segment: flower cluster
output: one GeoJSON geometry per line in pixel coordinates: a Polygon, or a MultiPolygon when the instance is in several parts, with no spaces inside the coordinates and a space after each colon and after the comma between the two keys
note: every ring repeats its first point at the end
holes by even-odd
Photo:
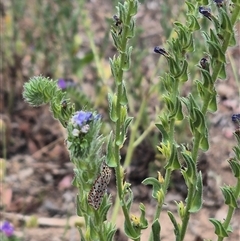
{"type": "Polygon", "coordinates": [[[100,119],[100,115],[99,114],[95,115],[91,112],[87,112],[80,110],[82,111],[77,111],[73,116],[71,121],[72,121],[73,126],[75,127],[72,132],[73,136],[77,136],[81,133],[86,133],[88,132],[90,127],[89,124],[91,121],[100,119]]]}

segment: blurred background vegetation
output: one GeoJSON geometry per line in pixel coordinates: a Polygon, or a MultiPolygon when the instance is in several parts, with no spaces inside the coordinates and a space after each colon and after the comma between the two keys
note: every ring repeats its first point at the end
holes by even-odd
{"type": "MultiPolygon", "coordinates": [[[[84,0],[56,0],[52,1],[42,0],[23,0],[19,1],[9,0],[0,4],[1,18],[1,53],[2,57],[1,66],[1,109],[11,118],[16,111],[19,102],[23,102],[21,93],[23,84],[31,77],[40,74],[55,80],[62,79],[69,83],[68,88],[64,89],[75,103],[77,109],[94,108],[102,114],[106,122],[102,133],[109,133],[111,123],[108,118],[108,112],[107,93],[112,91],[114,83],[111,74],[108,59],[116,53],[109,34],[111,26],[114,22],[112,17],[116,12],[115,6],[118,1],[107,0],[103,2],[95,0],[90,1],[84,0]]],[[[144,141],[144,145],[154,150],[159,141],[159,133],[154,131],[153,123],[158,121],[158,114],[164,108],[161,101],[164,91],[159,75],[163,75],[167,65],[164,59],[153,53],[153,47],[159,45],[164,46],[168,38],[177,35],[172,30],[174,20],[186,21],[186,11],[184,1],[171,1],[155,0],[147,1],[141,0],[138,14],[136,18],[136,24],[137,28],[135,37],[131,44],[133,48],[131,70],[126,73],[125,80],[128,92],[130,116],[135,118],[135,132],[134,141],[139,140],[135,143],[135,147],[144,141]]],[[[198,73],[196,65],[204,55],[205,47],[202,43],[202,37],[200,31],[195,43],[196,49],[194,54],[189,55],[189,80],[182,90],[184,96],[190,92],[194,93],[194,88],[191,80],[197,79],[198,73]]],[[[187,142],[190,135],[183,122],[179,127],[179,137],[183,142],[187,142]]],[[[207,18],[200,18],[203,28],[207,28],[209,23],[207,18]]]]}
{"type": "MultiPolygon", "coordinates": [[[[61,79],[67,83],[64,90],[75,104],[77,109],[90,109],[98,111],[104,118],[103,134],[109,134],[112,126],[108,116],[107,92],[113,92],[114,84],[109,64],[109,58],[116,54],[110,35],[110,28],[114,23],[113,16],[116,12],[117,0],[18,0],[9,0],[0,2],[0,39],[1,43],[0,88],[1,131],[0,146],[0,156],[10,162],[9,175],[17,173],[20,162],[24,167],[30,164],[27,154],[47,167],[49,163],[59,163],[58,170],[67,169],[65,164],[69,159],[64,142],[65,132],[57,122],[53,120],[47,107],[33,108],[24,103],[22,96],[23,84],[35,75],[41,75],[57,80],[61,79]],[[14,158],[18,154],[24,155],[18,159],[14,158]],[[62,147],[56,148],[59,141],[62,147]]],[[[136,32],[135,37],[130,43],[133,47],[131,66],[130,71],[125,73],[125,79],[129,101],[129,115],[135,118],[130,129],[126,146],[122,150],[122,158],[126,167],[131,163],[128,179],[133,185],[140,184],[142,180],[148,176],[156,176],[156,170],[160,170],[164,164],[164,160],[156,149],[161,137],[154,124],[159,121],[158,115],[165,108],[162,103],[164,88],[160,78],[167,69],[166,60],[153,52],[154,46],[164,46],[167,50],[167,38],[177,36],[172,30],[174,21],[186,22],[186,6],[183,0],[140,0],[139,11],[136,17],[136,32]]],[[[38,178],[37,186],[27,183],[13,181],[14,201],[19,196],[29,197],[30,189],[38,189],[30,201],[18,206],[14,211],[22,213],[36,212],[41,203],[54,191],[59,192],[56,187],[65,174],[60,174],[51,169],[43,169],[42,165],[36,168],[33,161],[33,182],[38,178]],[[49,173],[52,181],[47,180],[44,175],[49,173]]],[[[205,56],[205,47],[202,34],[199,30],[195,35],[195,51],[187,56],[189,63],[189,80],[184,84],[181,95],[185,96],[191,92],[196,98],[194,80],[200,78],[197,66],[201,58],[205,56]]],[[[228,54],[229,63],[227,69],[231,87],[236,80],[239,88],[239,48],[234,48],[228,54]]],[[[176,135],[179,142],[188,144],[192,138],[185,119],[176,128],[176,135]]],[[[173,185],[182,185],[179,189],[185,196],[184,183],[179,181],[182,177],[176,174],[173,178],[173,185]]],[[[208,19],[198,15],[202,30],[208,29],[211,24],[208,19]]],[[[223,158],[221,154],[228,155],[222,150],[215,149],[212,158],[216,154],[218,159],[223,158]]],[[[138,197],[144,199],[144,191],[140,188],[138,197]]],[[[229,95],[223,91],[222,99],[227,99],[229,95]]],[[[213,1],[209,1],[214,11],[217,11],[213,1]]],[[[221,118],[218,118],[216,126],[221,125],[221,118]]],[[[62,195],[56,194],[58,198],[62,195]]],[[[5,165],[0,166],[6,169],[5,165]]]]}

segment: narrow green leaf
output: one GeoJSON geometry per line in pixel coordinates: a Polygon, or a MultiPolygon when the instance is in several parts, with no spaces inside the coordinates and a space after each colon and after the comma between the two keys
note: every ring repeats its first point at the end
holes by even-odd
{"type": "Polygon", "coordinates": [[[142,182],[142,184],[147,185],[151,185],[153,186],[152,197],[156,199],[157,197],[157,193],[161,188],[161,184],[156,178],[150,177],[145,179],[142,182]]]}
{"type": "Polygon", "coordinates": [[[133,117],[128,117],[125,119],[124,126],[124,132],[127,133],[128,128],[131,123],[133,119],[133,117]]]}
{"type": "Polygon", "coordinates": [[[116,104],[117,96],[115,95],[111,95],[113,94],[108,93],[108,99],[109,107],[109,111],[110,117],[113,122],[116,122],[118,119],[118,115],[116,111],[116,104]]]}
{"type": "Polygon", "coordinates": [[[162,135],[162,142],[165,143],[169,140],[169,138],[168,134],[164,128],[162,124],[156,124],[154,125],[158,128],[162,135]]]}
{"type": "Polygon", "coordinates": [[[121,105],[127,105],[128,103],[127,93],[125,83],[123,80],[123,93],[122,93],[120,101],[121,105]]]}
{"type": "Polygon", "coordinates": [[[210,53],[212,57],[213,58],[214,58],[221,62],[222,63],[226,63],[225,55],[222,51],[221,47],[216,43],[212,41],[206,41],[208,44],[209,48],[208,48],[210,53]]]}
{"type": "Polygon", "coordinates": [[[227,231],[223,226],[223,224],[219,221],[213,218],[210,218],[209,221],[212,222],[215,227],[215,234],[220,237],[225,238],[223,237],[228,237],[228,235],[227,231]]]}
{"type": "Polygon", "coordinates": [[[113,143],[112,131],[111,131],[108,137],[107,145],[106,160],[106,164],[110,167],[116,167],[117,165],[114,152],[113,143]]]}
{"type": "Polygon", "coordinates": [[[151,237],[153,237],[152,241],[160,241],[160,235],[161,227],[159,222],[158,219],[155,219],[155,220],[152,225],[152,232],[153,236],[151,237]]]}
{"type": "Polygon", "coordinates": [[[179,225],[178,224],[172,212],[169,211],[167,212],[170,219],[172,223],[173,223],[175,236],[178,237],[180,233],[179,225]]]}
{"type": "Polygon", "coordinates": [[[123,56],[124,62],[122,68],[123,71],[125,71],[129,70],[131,62],[131,58],[132,46],[130,46],[127,51],[127,52],[122,54],[123,56]]]}
{"type": "Polygon", "coordinates": [[[121,48],[122,44],[121,46],[121,40],[117,33],[115,33],[112,29],[111,31],[112,39],[113,39],[115,47],[120,51],[122,51],[122,46],[121,48]]]}
{"type": "Polygon", "coordinates": [[[224,196],[225,200],[225,204],[231,207],[236,208],[238,207],[236,198],[235,198],[232,188],[231,188],[227,186],[223,186],[225,187],[221,187],[221,190],[224,196]]]}
{"type": "Polygon", "coordinates": [[[200,171],[197,176],[196,189],[193,200],[192,201],[191,206],[189,212],[191,213],[195,213],[199,211],[201,209],[203,201],[203,192],[202,175],[200,171]]]}
{"type": "Polygon", "coordinates": [[[187,165],[187,167],[181,171],[185,180],[187,184],[187,185],[192,184],[194,183],[197,177],[196,167],[196,163],[194,161],[191,156],[191,154],[186,151],[182,152],[182,155],[187,165]]]}
{"type": "Polygon", "coordinates": [[[233,173],[236,178],[240,178],[240,162],[239,162],[234,159],[231,159],[227,161],[229,162],[229,163],[233,173]]]}
{"type": "MultiPolygon", "coordinates": [[[[188,28],[190,32],[192,32],[196,31],[200,29],[200,26],[198,22],[196,17],[194,15],[190,14],[188,16],[188,25],[189,23],[188,28]]],[[[187,3],[186,1],[185,3],[187,3]]],[[[194,8],[195,10],[195,7],[194,8]]]]}
{"type": "Polygon", "coordinates": [[[172,147],[171,151],[171,155],[167,163],[164,167],[164,168],[172,170],[172,171],[180,168],[181,166],[178,159],[177,153],[177,149],[175,144],[173,144],[172,147]]]}
{"type": "Polygon", "coordinates": [[[224,31],[225,32],[232,34],[234,34],[233,27],[229,16],[226,12],[224,8],[219,8],[220,15],[221,19],[221,27],[224,31]]]}
{"type": "Polygon", "coordinates": [[[222,64],[221,70],[220,71],[218,75],[218,78],[224,80],[227,78],[226,69],[225,68],[225,64],[222,64]]]}
{"type": "Polygon", "coordinates": [[[126,220],[124,223],[124,231],[125,233],[130,239],[135,240],[139,238],[140,236],[140,229],[138,233],[136,230],[132,231],[133,230],[129,227],[127,225],[126,220]]]}
{"type": "Polygon", "coordinates": [[[140,203],[139,208],[141,212],[140,221],[140,228],[142,229],[146,229],[148,226],[148,222],[145,216],[145,207],[143,203],[140,203]]]}

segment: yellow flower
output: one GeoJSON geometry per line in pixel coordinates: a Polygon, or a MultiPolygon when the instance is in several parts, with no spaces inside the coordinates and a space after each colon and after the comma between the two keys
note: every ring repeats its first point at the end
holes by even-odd
{"type": "Polygon", "coordinates": [[[140,223],[140,218],[132,214],[130,214],[130,218],[132,222],[135,227],[139,227],[140,223]]]}

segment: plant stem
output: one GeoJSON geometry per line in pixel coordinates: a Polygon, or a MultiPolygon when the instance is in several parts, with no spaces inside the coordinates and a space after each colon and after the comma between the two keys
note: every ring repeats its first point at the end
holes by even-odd
{"type": "MultiPolygon", "coordinates": [[[[121,174],[120,153],[120,148],[117,142],[119,140],[121,132],[121,120],[122,118],[121,113],[122,115],[121,108],[121,97],[123,94],[123,77],[124,55],[125,51],[126,53],[128,37],[127,39],[127,37],[128,27],[130,23],[131,19],[130,11],[132,7],[133,2],[129,0],[129,5],[127,13],[126,22],[126,26],[123,27],[122,36],[121,50],[120,55],[120,65],[118,75],[118,80],[115,82],[121,84],[117,84],[117,95],[116,112],[119,115],[116,124],[115,135],[116,135],[114,143],[114,153],[117,165],[115,169],[116,177],[116,182],[117,186],[118,196],[120,199],[121,204],[122,208],[125,218],[126,225],[131,233],[136,233],[131,223],[130,217],[129,214],[123,195],[123,186],[121,174]]],[[[135,241],[140,240],[138,237],[135,241]]]]}
{"type": "MultiPolygon", "coordinates": [[[[189,188],[188,193],[186,208],[186,214],[182,223],[181,234],[181,239],[179,240],[183,240],[185,235],[190,215],[189,211],[191,206],[192,200],[195,192],[195,188],[196,188],[194,184],[191,184],[189,188]]],[[[201,134],[197,133],[194,138],[194,143],[192,151],[192,157],[196,164],[197,162],[197,158],[200,142],[200,135],[201,134]]],[[[215,82],[216,81],[223,64],[224,63],[218,62],[213,71],[212,76],[213,82],[215,82]]],[[[223,44],[222,43],[222,50],[225,54],[228,47],[231,36],[231,33],[226,33],[223,44]]],[[[201,110],[204,116],[205,115],[206,115],[209,103],[211,99],[211,95],[209,94],[208,94],[205,99],[201,110]]],[[[237,19],[239,14],[240,8],[236,6],[232,15],[232,19],[231,20],[233,25],[234,25],[237,19]]],[[[230,207],[229,206],[228,216],[226,220],[230,221],[233,214],[234,209],[230,207]]],[[[229,222],[226,226],[227,228],[228,226],[229,222]]],[[[223,239],[219,239],[219,241],[221,240],[223,239]]]]}
{"type": "MultiPolygon", "coordinates": [[[[235,208],[231,206],[230,207],[229,205],[228,210],[227,216],[223,224],[223,227],[227,230],[229,226],[231,220],[235,210],[235,208]]],[[[234,195],[236,198],[237,200],[238,195],[239,197],[240,191],[240,178],[238,178],[236,186],[234,193],[234,195]]],[[[222,241],[224,238],[222,237],[218,237],[218,241],[222,241]]]]}

